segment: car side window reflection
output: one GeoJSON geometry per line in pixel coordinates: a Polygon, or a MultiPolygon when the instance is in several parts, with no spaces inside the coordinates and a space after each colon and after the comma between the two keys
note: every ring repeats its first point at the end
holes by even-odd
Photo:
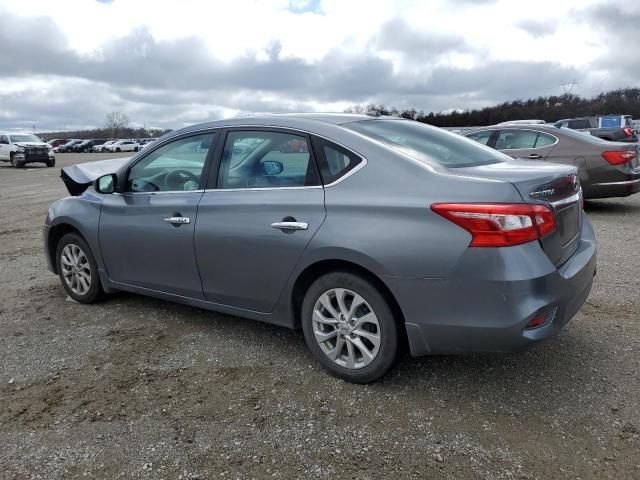
{"type": "Polygon", "coordinates": [[[482,131],[469,134],[467,137],[477,142],[482,144],[487,145],[493,133],[493,130],[484,130],[486,131],[482,131]]]}
{"type": "Polygon", "coordinates": [[[129,173],[127,184],[127,191],[134,192],[190,191],[200,189],[202,173],[207,156],[214,143],[214,133],[207,133],[173,141],[152,152],[132,167],[129,173]]]}
{"type": "Polygon", "coordinates": [[[302,136],[286,133],[267,131],[230,131],[227,136],[221,160],[218,184],[219,189],[276,188],[314,186],[320,184],[317,171],[311,155],[307,139],[302,136]]]}

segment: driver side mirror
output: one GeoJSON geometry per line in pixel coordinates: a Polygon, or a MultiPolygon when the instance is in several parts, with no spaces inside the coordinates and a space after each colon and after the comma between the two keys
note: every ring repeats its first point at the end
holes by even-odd
{"type": "Polygon", "coordinates": [[[278,161],[270,160],[269,161],[265,161],[261,163],[265,175],[276,175],[281,174],[284,168],[282,163],[278,161]]]}
{"type": "Polygon", "coordinates": [[[109,174],[99,177],[95,182],[95,189],[98,193],[107,194],[111,194],[115,192],[117,182],[117,178],[116,174],[109,174]]]}

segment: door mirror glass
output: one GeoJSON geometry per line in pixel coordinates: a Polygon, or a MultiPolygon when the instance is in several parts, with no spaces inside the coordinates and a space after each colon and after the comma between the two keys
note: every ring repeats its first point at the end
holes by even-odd
{"type": "Polygon", "coordinates": [[[277,175],[283,172],[284,168],[283,164],[281,162],[273,160],[262,161],[262,165],[265,175],[277,175]]]}
{"type": "Polygon", "coordinates": [[[98,193],[107,194],[111,194],[115,192],[116,182],[117,178],[115,174],[109,174],[98,178],[96,181],[95,188],[98,193]]]}

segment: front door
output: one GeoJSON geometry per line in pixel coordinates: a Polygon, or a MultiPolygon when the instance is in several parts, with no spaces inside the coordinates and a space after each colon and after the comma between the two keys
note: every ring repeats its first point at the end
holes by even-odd
{"type": "Polygon", "coordinates": [[[202,196],[205,164],[214,143],[214,133],[205,133],[175,140],[150,152],[133,165],[128,172],[125,191],[120,194],[105,195],[101,209],[100,224],[100,245],[107,273],[112,280],[126,284],[193,298],[203,298],[193,244],[198,204],[202,196]]]}
{"type": "Polygon", "coordinates": [[[205,192],[200,202],[195,237],[195,248],[206,299],[215,303],[263,312],[272,311],[287,281],[306,247],[325,218],[324,193],[307,135],[288,131],[266,130],[234,130],[228,132],[219,164],[219,172],[211,188],[205,192]]]}

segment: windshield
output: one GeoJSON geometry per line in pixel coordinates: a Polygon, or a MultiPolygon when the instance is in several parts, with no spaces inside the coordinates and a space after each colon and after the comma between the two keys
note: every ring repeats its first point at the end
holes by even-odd
{"type": "Polygon", "coordinates": [[[609,142],[598,137],[592,135],[588,132],[580,131],[572,129],[565,127],[556,127],[564,134],[571,137],[595,144],[607,143],[609,142]]]}
{"type": "Polygon", "coordinates": [[[510,159],[501,153],[458,135],[438,128],[413,121],[376,119],[354,122],[343,125],[347,128],[379,141],[416,159],[428,163],[435,162],[446,167],[465,167],[483,165],[501,162],[510,159]]]}
{"type": "Polygon", "coordinates": [[[27,134],[25,135],[12,135],[10,136],[11,140],[12,143],[19,142],[42,142],[42,140],[36,136],[34,135],[27,134]]]}

